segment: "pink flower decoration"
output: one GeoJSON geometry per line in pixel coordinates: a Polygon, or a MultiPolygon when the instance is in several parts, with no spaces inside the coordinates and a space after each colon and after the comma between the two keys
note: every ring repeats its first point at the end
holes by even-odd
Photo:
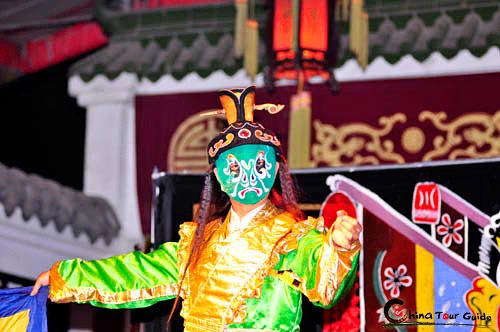
{"type": "Polygon", "coordinates": [[[454,241],[458,244],[462,244],[463,240],[462,235],[457,232],[464,227],[464,222],[461,218],[452,223],[449,214],[446,213],[441,216],[441,222],[445,225],[438,225],[437,230],[438,235],[444,235],[442,242],[447,248],[451,245],[452,241],[454,241]]]}
{"type": "Polygon", "coordinates": [[[395,271],[390,267],[388,267],[384,270],[384,274],[387,279],[383,282],[383,286],[385,290],[390,290],[390,294],[392,298],[397,298],[400,294],[400,288],[401,286],[405,287],[409,287],[412,283],[412,279],[410,276],[406,276],[407,271],[407,267],[401,263],[395,271]]]}

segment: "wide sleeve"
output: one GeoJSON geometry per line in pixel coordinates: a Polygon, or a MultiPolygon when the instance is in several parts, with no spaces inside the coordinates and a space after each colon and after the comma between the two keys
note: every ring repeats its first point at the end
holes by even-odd
{"type": "MultiPolygon", "coordinates": [[[[283,279],[306,295],[313,304],[325,308],[330,308],[341,300],[349,291],[354,283],[357,274],[360,246],[360,242],[356,241],[349,250],[336,246],[331,239],[333,228],[326,233],[314,228],[309,228],[300,238],[297,243],[296,249],[291,251],[286,254],[281,262],[278,273],[283,279]]],[[[317,224],[317,220],[310,218],[304,225],[317,224]]]]}
{"type": "Polygon", "coordinates": [[[177,253],[178,243],[169,242],[163,244],[156,250],[150,253],[134,252],[101,260],[85,261],[81,259],[76,259],[61,261],[54,265],[50,271],[50,292],[49,296],[52,301],[62,303],[69,302],[90,303],[96,306],[110,308],[131,308],[146,307],[159,301],[172,298],[177,295],[178,269],[178,258],[177,253]]]}

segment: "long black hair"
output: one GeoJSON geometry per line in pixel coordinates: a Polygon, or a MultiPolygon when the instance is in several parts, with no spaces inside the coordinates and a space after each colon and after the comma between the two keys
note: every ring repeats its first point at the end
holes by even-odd
{"type": "MultiPolygon", "coordinates": [[[[195,220],[197,227],[191,245],[191,251],[184,270],[183,276],[179,284],[178,293],[168,319],[167,326],[169,326],[170,321],[180,298],[180,290],[187,272],[191,264],[196,264],[198,260],[205,241],[208,234],[205,234],[206,226],[212,221],[228,214],[231,205],[229,198],[221,189],[220,185],[217,180],[212,165],[205,177],[204,185],[200,199],[200,205],[195,220]]],[[[269,197],[272,203],[277,207],[293,214],[298,219],[304,216],[298,205],[297,200],[297,188],[293,179],[289,171],[288,165],[284,157],[280,154],[278,175],[272,188],[269,197]]]]}

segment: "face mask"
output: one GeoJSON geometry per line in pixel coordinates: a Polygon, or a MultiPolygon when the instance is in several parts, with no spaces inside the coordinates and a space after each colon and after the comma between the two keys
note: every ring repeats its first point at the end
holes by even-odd
{"type": "Polygon", "coordinates": [[[247,144],[235,147],[226,151],[219,156],[215,164],[222,190],[226,193],[233,199],[244,204],[255,204],[262,200],[270,191],[274,183],[276,176],[276,155],[273,147],[266,145],[247,144]]]}

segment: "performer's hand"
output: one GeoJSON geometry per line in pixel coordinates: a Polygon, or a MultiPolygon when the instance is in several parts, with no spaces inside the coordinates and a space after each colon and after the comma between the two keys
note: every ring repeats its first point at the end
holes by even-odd
{"type": "Polygon", "coordinates": [[[31,293],[29,294],[32,296],[36,295],[41,287],[50,285],[49,284],[49,275],[50,275],[49,271],[45,271],[39,275],[34,285],[31,293]]]}
{"type": "Polygon", "coordinates": [[[332,240],[334,244],[341,247],[346,249],[350,249],[353,244],[359,239],[360,232],[362,231],[362,227],[358,220],[347,215],[345,211],[341,210],[337,212],[337,218],[334,224],[334,230],[332,236],[332,240]]]}

